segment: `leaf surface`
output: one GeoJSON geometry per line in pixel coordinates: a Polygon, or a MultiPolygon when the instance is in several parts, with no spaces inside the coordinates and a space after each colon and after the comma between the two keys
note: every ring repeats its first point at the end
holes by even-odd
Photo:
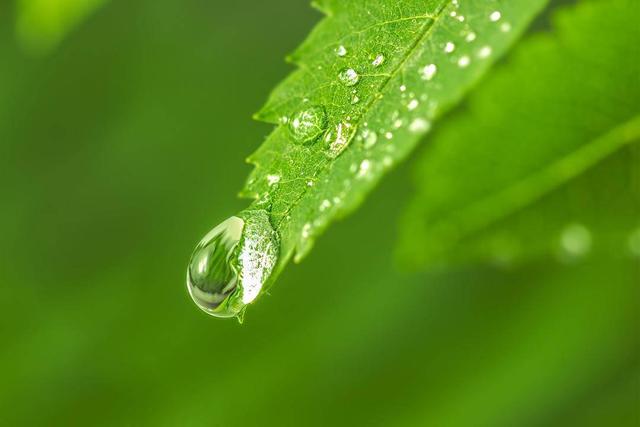
{"type": "Polygon", "coordinates": [[[434,121],[459,100],[499,56],[503,54],[545,4],[545,0],[482,1],[429,0],[327,1],[315,3],[326,15],[306,40],[288,59],[299,67],[276,88],[256,118],[278,125],[265,142],[248,160],[255,166],[242,193],[269,207],[272,221],[281,238],[280,270],[294,254],[297,262],[308,253],[315,239],[331,221],[352,211],[392,166],[407,156],[434,121]],[[295,117],[310,110],[325,110],[323,133],[314,140],[301,143],[296,141],[290,129],[295,117]],[[341,148],[338,153],[331,149],[338,141],[341,148]]]}

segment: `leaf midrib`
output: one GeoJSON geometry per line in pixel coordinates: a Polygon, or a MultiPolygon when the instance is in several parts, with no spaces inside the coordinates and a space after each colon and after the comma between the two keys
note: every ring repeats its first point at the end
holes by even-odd
{"type": "MultiPolygon", "coordinates": [[[[428,37],[438,21],[440,20],[445,9],[450,5],[452,0],[447,0],[442,2],[441,6],[434,15],[429,15],[429,20],[425,23],[421,32],[397,66],[389,73],[388,77],[382,81],[377,92],[382,93],[390,82],[400,71],[414,54],[416,50],[428,37]]],[[[279,230],[281,225],[290,213],[299,203],[305,196],[309,190],[305,188],[295,201],[289,204],[289,206],[282,214],[281,220],[277,223],[275,228],[279,230]]],[[[364,117],[370,112],[372,108],[381,99],[376,96],[372,96],[372,98],[365,106],[362,111],[360,118],[364,117]]],[[[317,169],[317,173],[313,176],[313,180],[326,171],[328,163],[331,166],[334,162],[328,161],[324,159],[322,165],[317,169]]],[[[291,249],[295,248],[295,244],[291,249]]]]}

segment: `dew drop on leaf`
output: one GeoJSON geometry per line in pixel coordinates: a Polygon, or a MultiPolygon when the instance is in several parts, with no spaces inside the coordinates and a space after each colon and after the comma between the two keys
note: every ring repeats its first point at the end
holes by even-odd
{"type": "Polygon", "coordinates": [[[346,68],[341,71],[338,75],[339,80],[346,86],[352,86],[356,85],[359,81],[360,77],[358,73],[352,68],[346,68]]]}
{"type": "Polygon", "coordinates": [[[325,136],[325,142],[327,146],[327,155],[331,158],[335,158],[339,156],[349,144],[353,138],[356,132],[356,126],[346,122],[341,122],[335,126],[335,128],[328,132],[325,136]]]}
{"type": "Polygon", "coordinates": [[[376,132],[366,129],[367,130],[363,131],[362,135],[364,142],[364,147],[368,149],[372,147],[376,144],[378,137],[376,133],[376,132]]]}
{"type": "Polygon", "coordinates": [[[470,63],[470,57],[466,55],[463,56],[459,58],[457,63],[459,67],[463,68],[467,67],[470,63]]]}
{"type": "Polygon", "coordinates": [[[479,50],[478,55],[478,57],[483,59],[488,57],[490,56],[492,52],[492,48],[489,46],[484,46],[479,50]]]}
{"type": "Polygon", "coordinates": [[[374,67],[378,67],[384,63],[385,59],[385,58],[384,54],[380,53],[375,57],[375,58],[372,63],[372,64],[374,67]]]}
{"type": "Polygon", "coordinates": [[[432,80],[435,75],[437,71],[437,66],[434,64],[429,64],[427,65],[421,69],[421,76],[423,80],[432,80]]]}
{"type": "Polygon", "coordinates": [[[409,127],[409,131],[413,133],[420,133],[425,132],[429,130],[431,126],[430,122],[422,118],[416,118],[410,123],[409,127]]]}
{"type": "Polygon", "coordinates": [[[336,55],[340,57],[342,57],[346,56],[348,52],[344,45],[339,45],[335,50],[336,55]]]}
{"type": "Polygon", "coordinates": [[[196,247],[191,257],[187,271],[187,285],[189,293],[198,307],[212,316],[224,318],[237,316],[241,317],[246,306],[255,300],[260,293],[262,287],[271,274],[278,258],[279,248],[277,233],[272,228],[267,212],[263,210],[247,210],[222,222],[208,233],[196,247]]]}
{"type": "Polygon", "coordinates": [[[320,106],[311,106],[313,107],[306,108],[298,112],[292,116],[288,123],[288,128],[290,133],[295,141],[300,143],[307,142],[314,140],[325,131],[327,124],[327,117],[325,109],[320,106]]]}

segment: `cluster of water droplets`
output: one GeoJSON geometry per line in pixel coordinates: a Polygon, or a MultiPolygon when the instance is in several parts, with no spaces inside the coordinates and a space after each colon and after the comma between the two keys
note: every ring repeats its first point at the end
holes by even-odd
{"type": "Polygon", "coordinates": [[[187,271],[187,286],[190,294],[196,305],[208,314],[218,317],[237,317],[241,319],[245,308],[257,298],[276,265],[279,253],[279,239],[269,220],[269,214],[264,210],[247,210],[222,222],[208,233],[197,245],[191,257],[187,271]]]}

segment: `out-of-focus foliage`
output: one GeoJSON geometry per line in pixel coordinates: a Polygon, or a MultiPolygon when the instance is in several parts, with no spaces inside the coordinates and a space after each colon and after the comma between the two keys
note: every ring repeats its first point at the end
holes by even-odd
{"type": "Polygon", "coordinates": [[[600,256],[614,253],[632,255],[628,242],[635,231],[640,229],[640,188],[638,146],[627,146],[640,141],[640,33],[634,24],[635,15],[626,13],[636,2],[626,0],[589,2],[565,9],[555,22],[554,30],[532,36],[520,44],[508,61],[494,72],[470,98],[466,109],[448,122],[432,140],[419,165],[417,176],[419,190],[403,223],[402,260],[419,264],[436,260],[472,257],[485,260],[494,258],[507,262],[562,251],[562,240],[568,252],[587,252],[592,248],[600,256]]]}
{"type": "MultiPolygon", "coordinates": [[[[289,71],[280,59],[298,43],[319,18],[301,1],[235,2],[141,0],[134,2],[109,2],[46,57],[29,57],[15,43],[13,16],[0,15],[0,334],[0,425],[15,426],[334,426],[610,426],[638,425],[639,309],[639,266],[624,257],[612,260],[600,256],[594,235],[591,255],[566,263],[547,256],[507,270],[484,265],[447,268],[414,275],[397,271],[390,255],[403,205],[414,195],[405,168],[392,173],[353,216],[334,226],[304,263],[284,270],[272,297],[253,307],[242,326],[206,316],[192,304],[184,286],[186,259],[195,240],[215,224],[244,206],[234,195],[249,169],[238,166],[270,129],[249,119],[276,82],[289,71]]],[[[593,168],[613,168],[622,151],[593,168]]]]}
{"type": "Polygon", "coordinates": [[[34,52],[45,52],[55,47],[63,38],[70,31],[107,0],[17,0],[17,33],[25,48],[34,52]]]}

